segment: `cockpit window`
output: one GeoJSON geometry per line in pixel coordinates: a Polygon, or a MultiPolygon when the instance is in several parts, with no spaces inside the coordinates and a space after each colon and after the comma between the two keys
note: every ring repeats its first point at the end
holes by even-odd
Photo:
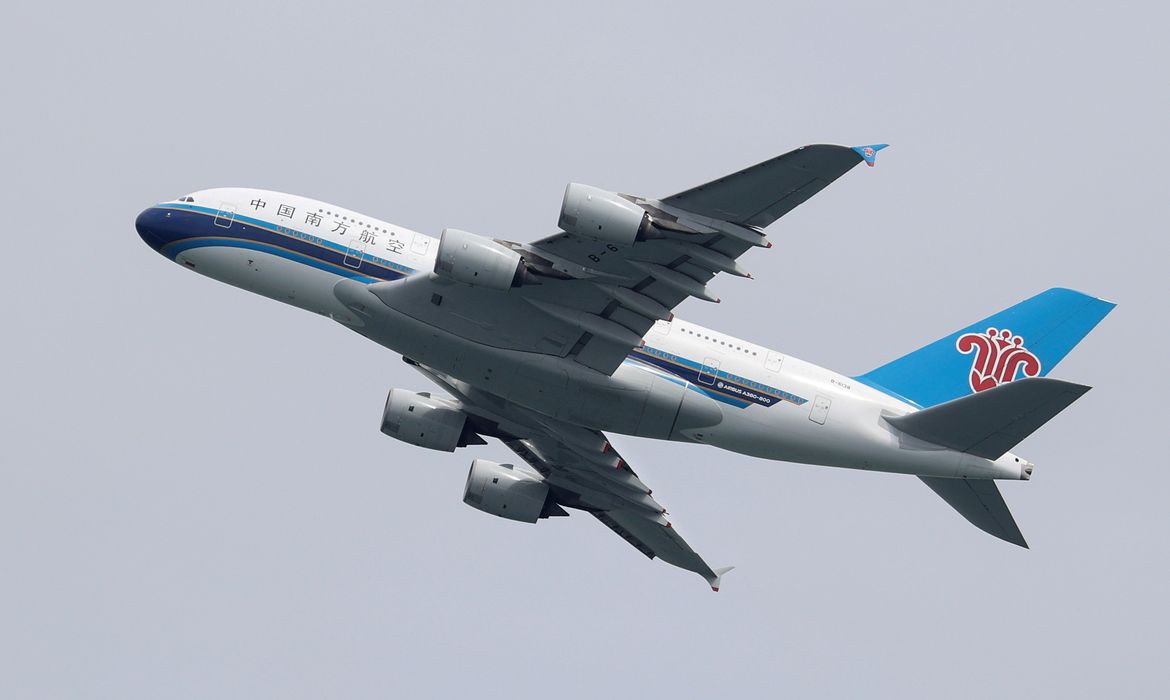
{"type": "Polygon", "coordinates": [[[177,201],[182,202],[189,202],[193,203],[195,201],[193,197],[189,195],[181,197],[177,199],[177,201]]]}

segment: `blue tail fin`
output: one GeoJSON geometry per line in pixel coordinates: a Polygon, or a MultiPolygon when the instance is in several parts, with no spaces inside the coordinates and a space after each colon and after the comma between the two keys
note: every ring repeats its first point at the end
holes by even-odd
{"type": "Polygon", "coordinates": [[[928,407],[1024,377],[1046,376],[1116,305],[1070,289],[1055,288],[1046,291],[856,378],[857,380],[922,407],[928,407]]]}

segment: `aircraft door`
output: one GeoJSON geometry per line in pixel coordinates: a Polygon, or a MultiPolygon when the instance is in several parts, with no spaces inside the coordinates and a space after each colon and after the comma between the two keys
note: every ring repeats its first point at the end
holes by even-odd
{"type": "Polygon", "coordinates": [[[345,265],[351,268],[358,269],[364,259],[366,244],[360,241],[360,239],[355,239],[349,244],[343,261],[345,265]]]}
{"type": "Polygon", "coordinates": [[[226,229],[231,227],[233,222],[236,211],[235,205],[227,202],[221,204],[220,209],[218,210],[214,219],[214,225],[226,229]]]}
{"type": "Polygon", "coordinates": [[[714,384],[719,371],[720,363],[719,359],[709,357],[704,359],[703,364],[698,375],[698,382],[709,386],[714,384]]]}
{"type": "Polygon", "coordinates": [[[770,371],[775,372],[779,372],[783,362],[783,355],[773,351],[768,351],[765,361],[765,368],[770,371]]]}
{"type": "Polygon", "coordinates": [[[412,252],[418,255],[424,255],[428,254],[431,238],[422,234],[416,234],[413,239],[411,248],[412,252]]]}
{"type": "Polygon", "coordinates": [[[825,396],[818,394],[815,398],[809,417],[810,420],[821,425],[825,424],[831,404],[831,399],[825,396]]]}

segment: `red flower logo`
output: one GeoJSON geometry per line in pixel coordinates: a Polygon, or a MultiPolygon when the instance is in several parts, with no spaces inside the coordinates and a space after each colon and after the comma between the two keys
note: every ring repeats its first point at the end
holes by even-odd
{"type": "Polygon", "coordinates": [[[960,336],[956,343],[957,350],[964,354],[974,354],[973,364],[969,377],[970,387],[975,393],[1015,380],[1021,375],[1025,377],[1038,377],[1041,370],[1041,363],[1038,357],[1024,347],[1024,340],[1022,336],[1014,336],[1009,329],[999,330],[990,327],[985,333],[970,333],[960,336]]]}

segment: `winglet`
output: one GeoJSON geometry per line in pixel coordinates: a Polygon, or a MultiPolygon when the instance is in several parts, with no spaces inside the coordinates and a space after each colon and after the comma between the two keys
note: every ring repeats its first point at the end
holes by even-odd
{"type": "Polygon", "coordinates": [[[734,566],[730,566],[714,570],[714,575],[707,579],[713,591],[718,592],[720,588],[721,579],[723,575],[735,568],[734,566]]]}
{"type": "Polygon", "coordinates": [[[859,154],[869,167],[875,166],[876,153],[884,148],[888,147],[888,144],[874,144],[872,145],[860,146],[852,147],[852,150],[859,154]]]}

